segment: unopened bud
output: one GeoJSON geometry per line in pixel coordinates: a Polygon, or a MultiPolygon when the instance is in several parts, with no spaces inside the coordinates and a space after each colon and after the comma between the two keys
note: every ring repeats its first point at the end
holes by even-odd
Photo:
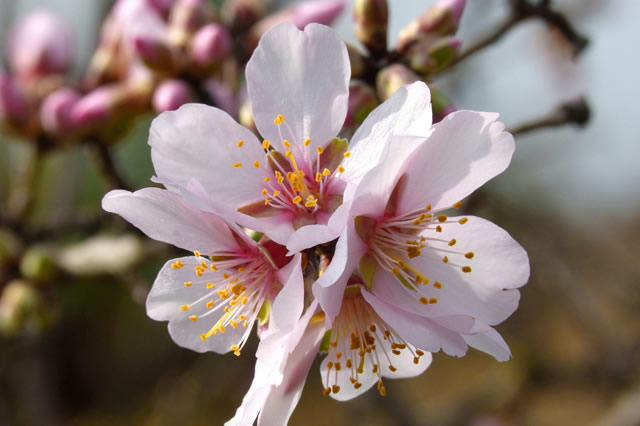
{"type": "Polygon", "coordinates": [[[440,72],[450,65],[457,57],[459,53],[461,44],[460,40],[452,36],[448,36],[431,40],[423,40],[411,46],[405,54],[412,69],[423,74],[430,74],[440,72]]]}
{"type": "Polygon", "coordinates": [[[386,0],[356,0],[354,7],[354,24],[356,37],[362,44],[366,46],[370,53],[375,57],[383,56],[387,51],[388,7],[386,0]]]}
{"type": "Polygon", "coordinates": [[[46,10],[38,10],[25,17],[10,34],[8,48],[8,59],[11,70],[20,78],[31,78],[49,74],[62,73],[66,72],[72,60],[72,44],[71,35],[67,27],[57,16],[46,10]]]}
{"type": "Polygon", "coordinates": [[[22,123],[27,119],[29,107],[26,99],[14,78],[8,74],[0,72],[0,122],[6,122],[11,125],[18,125],[22,123]]]}
{"type": "Polygon", "coordinates": [[[137,35],[132,40],[133,48],[137,56],[148,66],[153,69],[165,70],[171,67],[172,63],[172,54],[170,48],[160,40],[153,38],[148,38],[141,35],[137,35]]]}
{"type": "Polygon", "coordinates": [[[81,97],[79,93],[72,89],[68,88],[63,88],[52,93],[46,97],[40,109],[40,117],[43,129],[52,134],[58,134],[70,131],[74,127],[71,117],[71,111],[74,105],[78,102],[81,97]]]}
{"type": "Polygon", "coordinates": [[[20,263],[20,271],[23,277],[35,281],[42,282],[47,281],[53,278],[57,272],[57,268],[50,252],[50,251],[44,248],[36,247],[38,248],[29,248],[23,256],[20,263]]]}
{"type": "Polygon", "coordinates": [[[155,90],[153,95],[152,102],[154,110],[158,113],[175,110],[184,104],[191,101],[191,93],[187,84],[181,80],[174,79],[162,82],[155,90]]]}
{"type": "Polygon", "coordinates": [[[456,109],[451,100],[442,92],[434,87],[430,87],[432,107],[433,117],[433,122],[436,123],[440,121],[449,114],[456,111],[456,109]]]}
{"type": "Polygon", "coordinates": [[[109,85],[98,88],[81,98],[73,107],[71,113],[71,119],[74,124],[80,126],[87,126],[106,121],[110,118],[115,97],[117,96],[116,90],[117,86],[113,85],[109,85]]]}
{"type": "Polygon", "coordinates": [[[265,16],[268,10],[267,3],[263,0],[228,0],[224,2],[221,13],[223,23],[234,32],[244,32],[265,16]]]}
{"type": "Polygon", "coordinates": [[[346,43],[348,53],[350,62],[351,70],[351,78],[358,78],[363,76],[367,73],[368,69],[368,61],[366,57],[360,52],[358,48],[350,43],[346,43]]]}
{"type": "Polygon", "coordinates": [[[350,127],[360,125],[373,109],[377,107],[379,103],[374,89],[365,83],[355,80],[350,83],[347,115],[345,120],[344,127],[350,127]]]}
{"type": "Polygon", "coordinates": [[[387,99],[401,87],[414,82],[420,80],[419,76],[412,71],[412,70],[401,64],[393,64],[379,71],[376,80],[376,88],[378,96],[382,102],[387,99]]]}
{"type": "Polygon", "coordinates": [[[304,2],[290,6],[280,12],[273,14],[258,22],[252,27],[248,36],[247,45],[247,52],[251,53],[257,45],[259,40],[264,33],[276,25],[285,22],[290,22],[297,26],[301,30],[311,23],[317,23],[325,25],[331,25],[344,8],[344,2],[341,0],[314,0],[304,2]]]}
{"type": "Polygon", "coordinates": [[[424,13],[413,21],[399,33],[396,49],[402,52],[415,43],[421,40],[430,38],[434,36],[452,35],[456,32],[465,6],[466,0],[440,0],[424,13]]]}
{"type": "Polygon", "coordinates": [[[202,67],[210,66],[222,60],[231,50],[231,39],[229,34],[225,28],[220,25],[212,23],[204,26],[195,34],[191,42],[190,54],[193,62],[202,67]]]}
{"type": "Polygon", "coordinates": [[[175,2],[175,0],[147,0],[149,5],[153,7],[155,9],[161,14],[166,16],[175,2]]]}
{"type": "Polygon", "coordinates": [[[203,0],[176,0],[174,5],[171,10],[169,18],[169,40],[171,44],[181,48],[186,47],[190,38],[197,29],[200,28],[205,21],[206,15],[206,2],[203,0]]]}

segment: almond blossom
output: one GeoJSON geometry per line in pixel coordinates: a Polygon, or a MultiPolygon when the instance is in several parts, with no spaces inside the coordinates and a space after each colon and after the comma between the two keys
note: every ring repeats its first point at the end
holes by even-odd
{"type": "Polygon", "coordinates": [[[217,216],[197,209],[178,194],[157,188],[147,188],[132,193],[120,190],[112,191],[103,198],[103,209],[119,214],[152,238],[192,251],[194,255],[168,261],[160,271],[148,296],[146,304],[147,313],[152,319],[169,322],[169,334],[178,345],[200,352],[211,351],[222,353],[232,351],[238,356],[248,338],[254,323],[272,320],[282,331],[291,329],[302,313],[304,292],[300,262],[300,256],[286,257],[284,248],[270,241],[258,243],[247,237],[241,229],[227,224],[217,216]]]}
{"type": "Polygon", "coordinates": [[[201,207],[239,224],[266,234],[273,240],[295,252],[335,239],[343,229],[346,215],[345,189],[355,188],[367,171],[376,165],[391,134],[429,135],[431,123],[429,90],[419,87],[399,93],[372,113],[355,134],[351,143],[337,137],[346,116],[350,67],[345,45],[334,30],[312,23],[302,31],[285,22],[266,32],[248,63],[246,72],[248,92],[257,129],[264,138],[261,142],[247,129],[241,126],[221,110],[203,105],[187,104],[176,111],[163,114],[153,121],[149,142],[158,181],[183,194],[193,187],[200,188],[201,207]]]}
{"type": "Polygon", "coordinates": [[[443,211],[461,206],[460,200],[506,168],[514,150],[513,138],[497,120],[497,114],[460,111],[451,114],[434,126],[430,138],[394,137],[386,152],[385,161],[369,172],[355,191],[347,225],[338,240],[331,264],[312,288],[330,322],[339,317],[345,286],[354,273],[363,280],[377,300],[369,300],[379,317],[405,335],[407,342],[422,345],[421,349],[433,352],[443,349],[449,355],[463,356],[469,344],[502,360],[511,356],[507,345],[492,327],[507,318],[516,309],[519,298],[518,288],[527,282],[529,269],[526,252],[504,231],[486,220],[475,217],[448,217],[443,211]]]}

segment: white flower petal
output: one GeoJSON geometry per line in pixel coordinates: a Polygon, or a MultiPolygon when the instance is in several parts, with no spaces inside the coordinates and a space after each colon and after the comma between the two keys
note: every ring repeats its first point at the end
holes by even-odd
{"type": "Polygon", "coordinates": [[[348,85],[350,77],[350,66],[346,48],[338,33],[325,26],[314,24],[308,24],[303,32],[290,23],[283,23],[273,28],[263,36],[246,67],[247,86],[255,122],[260,134],[280,150],[284,149],[275,119],[279,113],[284,116],[285,123],[280,126],[284,139],[288,139],[296,146],[300,146],[306,138],[311,138],[311,147],[314,151],[316,146],[325,144],[337,135],[343,124],[346,115],[348,99],[348,85]]]}
{"type": "Polygon", "coordinates": [[[506,169],[509,164],[515,148],[513,137],[503,130],[504,126],[501,122],[497,122],[498,114],[467,111],[459,111],[450,114],[439,123],[434,125],[434,131],[425,145],[415,152],[412,163],[408,168],[406,174],[406,184],[399,203],[399,213],[409,212],[431,204],[434,210],[451,207],[455,203],[461,200],[489,180],[506,169]]]}
{"type": "Polygon", "coordinates": [[[235,208],[263,199],[262,192],[264,172],[252,165],[254,161],[264,162],[264,151],[253,133],[237,123],[225,112],[209,106],[197,104],[185,104],[176,111],[164,112],[154,120],[151,126],[149,142],[154,167],[159,178],[184,186],[194,178],[220,203],[235,208]],[[242,147],[238,147],[239,141],[243,141],[242,147]]]}
{"type": "Polygon", "coordinates": [[[381,160],[387,143],[391,135],[400,135],[426,137],[432,132],[431,126],[432,122],[431,101],[429,89],[423,82],[417,82],[410,85],[404,86],[397,90],[394,95],[370,113],[354,135],[350,146],[351,156],[342,163],[345,168],[344,176],[348,181],[359,182],[365,174],[381,160]]]}
{"type": "Polygon", "coordinates": [[[237,249],[238,245],[225,222],[215,215],[199,210],[193,206],[178,194],[158,188],[145,188],[133,193],[121,190],[110,191],[103,199],[102,206],[104,210],[118,214],[140,229],[151,238],[168,243],[190,251],[198,250],[205,254],[218,250],[232,250],[237,249]]]}
{"type": "Polygon", "coordinates": [[[286,266],[279,271],[279,278],[284,285],[276,297],[272,306],[271,314],[271,318],[274,322],[276,327],[284,332],[292,329],[301,316],[304,306],[304,280],[301,267],[301,254],[297,254],[286,266]]]}
{"type": "Polygon", "coordinates": [[[510,360],[511,353],[507,344],[499,333],[495,329],[491,329],[483,333],[463,336],[468,345],[486,353],[492,356],[497,360],[502,362],[510,360]]]}

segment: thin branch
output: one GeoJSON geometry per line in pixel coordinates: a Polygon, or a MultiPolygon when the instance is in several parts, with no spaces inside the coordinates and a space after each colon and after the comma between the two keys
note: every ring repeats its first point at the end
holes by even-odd
{"type": "Polygon", "coordinates": [[[100,142],[91,142],[87,144],[91,147],[95,154],[94,156],[97,162],[98,167],[108,185],[113,189],[120,189],[131,190],[131,188],[122,178],[116,168],[112,157],[108,147],[100,142]]]}
{"type": "Polygon", "coordinates": [[[43,157],[44,149],[43,145],[38,141],[32,145],[32,151],[25,157],[16,177],[16,182],[12,184],[8,202],[8,209],[9,220],[18,223],[22,221],[28,214],[34,202],[38,174],[42,157],[43,157]]]}
{"type": "Polygon", "coordinates": [[[576,100],[565,103],[549,114],[528,123],[525,123],[509,130],[515,136],[520,135],[540,129],[563,126],[568,124],[572,124],[580,126],[585,126],[588,122],[590,118],[590,109],[584,97],[576,100]]]}
{"type": "Polygon", "coordinates": [[[537,18],[542,20],[560,32],[573,46],[574,56],[576,56],[582,52],[589,42],[587,38],[576,31],[565,15],[551,9],[551,0],[540,0],[536,3],[532,3],[528,0],[510,0],[511,8],[511,15],[509,19],[501,25],[490,35],[485,39],[472,46],[465,51],[461,53],[452,66],[466,59],[474,54],[495,43],[500,39],[516,25],[525,20],[532,18],[537,18]]]}

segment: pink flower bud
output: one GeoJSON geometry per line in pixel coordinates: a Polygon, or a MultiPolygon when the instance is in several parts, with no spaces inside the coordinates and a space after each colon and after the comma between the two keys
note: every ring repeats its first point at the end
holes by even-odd
{"type": "Polygon", "coordinates": [[[116,86],[111,85],[101,87],[89,93],[83,97],[72,107],[71,114],[71,120],[74,125],[81,126],[87,126],[102,122],[107,121],[111,115],[113,101],[116,96],[116,86]]]}
{"type": "Polygon", "coordinates": [[[191,101],[191,95],[190,90],[187,84],[180,80],[174,79],[162,82],[156,89],[153,95],[152,102],[154,110],[158,113],[175,110],[184,104],[191,101]]]}
{"type": "Polygon", "coordinates": [[[149,5],[150,5],[163,15],[167,15],[169,12],[175,1],[176,0],[147,0],[149,5]]]}
{"type": "Polygon", "coordinates": [[[66,72],[72,60],[72,46],[71,35],[65,24],[55,15],[45,10],[38,10],[29,15],[18,24],[10,34],[8,48],[8,58],[11,69],[19,78],[29,78],[43,75],[66,72]]]}
{"type": "Polygon", "coordinates": [[[62,88],[52,93],[45,98],[40,110],[40,117],[43,128],[48,132],[54,134],[59,134],[70,130],[74,127],[71,118],[71,110],[81,97],[79,93],[72,89],[68,88],[62,88]]]}
{"type": "Polygon", "coordinates": [[[145,64],[154,69],[166,69],[171,67],[172,61],[172,54],[170,48],[159,40],[152,38],[148,38],[141,35],[135,35],[132,40],[133,48],[135,52],[145,64]]]}
{"type": "Polygon", "coordinates": [[[410,47],[413,43],[435,36],[452,35],[456,32],[467,0],[440,0],[420,16],[413,21],[399,33],[396,49],[400,51],[404,51],[410,47]]]}
{"type": "Polygon", "coordinates": [[[385,0],[356,0],[354,6],[354,13],[353,18],[354,22],[355,34],[359,41],[366,46],[373,56],[378,57],[384,55],[387,50],[387,39],[388,19],[389,15],[387,1],[385,0]]]}
{"type": "Polygon", "coordinates": [[[28,103],[12,76],[6,73],[0,72],[0,121],[6,121],[13,124],[22,122],[27,119],[28,111],[28,103]]]}
{"type": "Polygon", "coordinates": [[[418,42],[410,47],[405,55],[407,58],[412,69],[422,74],[431,74],[439,72],[448,67],[458,56],[461,44],[460,40],[452,36],[446,36],[440,38],[428,39],[418,42]]]}
{"type": "Polygon", "coordinates": [[[217,24],[211,23],[201,28],[194,36],[191,42],[191,57],[193,61],[200,66],[207,66],[218,62],[228,54],[231,48],[231,39],[229,34],[225,28],[217,24]]]}
{"type": "Polygon", "coordinates": [[[390,97],[402,86],[420,80],[419,76],[415,74],[412,70],[401,64],[393,64],[380,70],[376,77],[376,88],[379,98],[384,101],[390,97]]]}

